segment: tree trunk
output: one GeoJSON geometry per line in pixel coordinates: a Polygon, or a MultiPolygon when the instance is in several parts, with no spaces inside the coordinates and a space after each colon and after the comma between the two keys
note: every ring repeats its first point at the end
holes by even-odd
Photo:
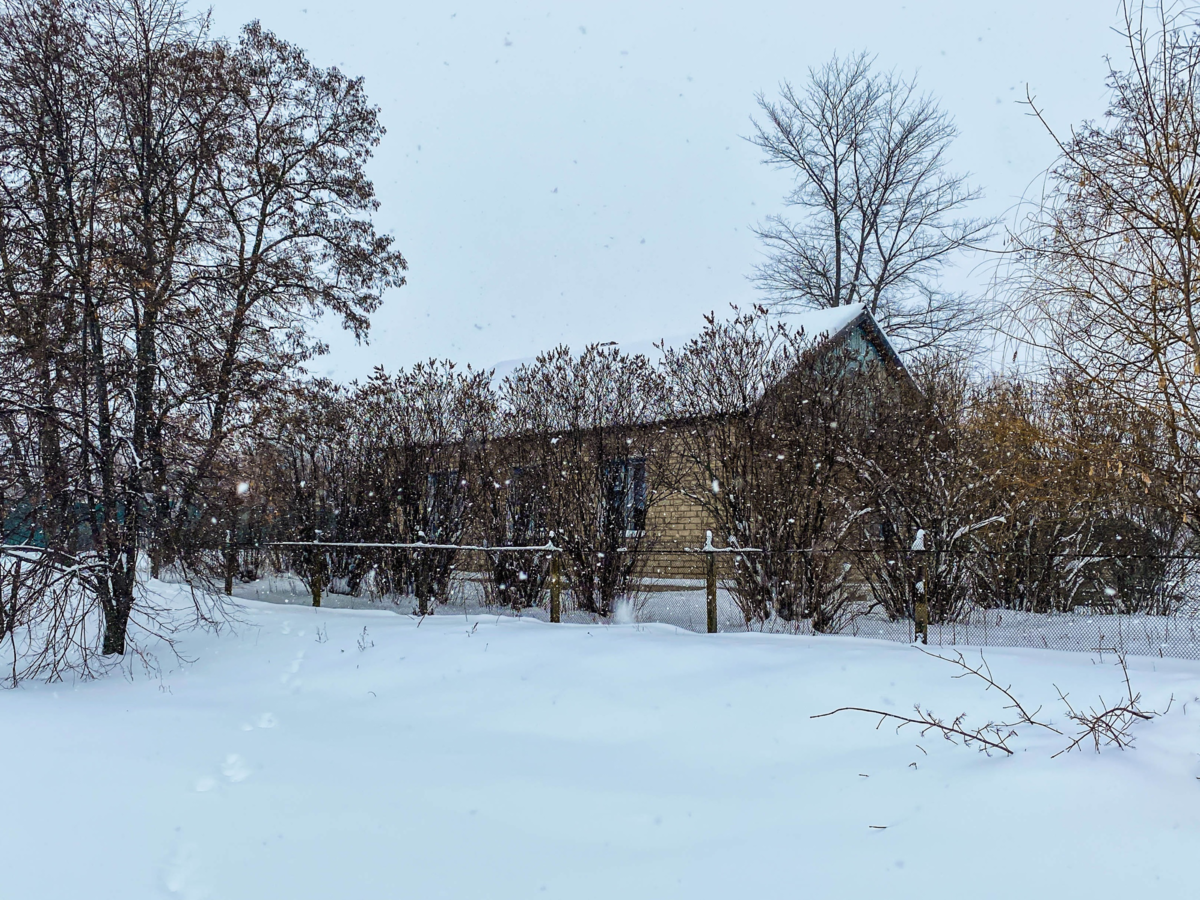
{"type": "Polygon", "coordinates": [[[114,595],[112,607],[105,611],[104,633],[102,647],[103,656],[125,654],[127,628],[133,604],[132,592],[127,596],[118,596],[114,595]]]}
{"type": "MultiPolygon", "coordinates": [[[[232,529],[226,531],[224,553],[224,593],[228,596],[232,595],[233,582],[237,567],[238,553],[232,542],[233,534],[232,529]]],[[[314,605],[319,606],[319,595],[314,605]]]]}
{"type": "MultiPolygon", "coordinates": [[[[11,598],[6,608],[0,608],[0,639],[15,630],[16,622],[16,613],[18,605],[21,576],[21,561],[17,560],[12,572],[11,598]]],[[[2,603],[2,595],[0,595],[0,603],[2,603]]]]}
{"type": "Polygon", "coordinates": [[[415,574],[414,587],[418,602],[418,611],[421,616],[428,615],[430,606],[429,602],[432,591],[431,590],[429,574],[426,568],[418,563],[418,568],[415,574]]]}

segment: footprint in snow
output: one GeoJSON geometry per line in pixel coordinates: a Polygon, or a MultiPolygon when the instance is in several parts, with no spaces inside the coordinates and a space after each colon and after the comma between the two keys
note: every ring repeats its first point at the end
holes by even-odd
{"type": "Polygon", "coordinates": [[[274,728],[278,722],[273,715],[268,712],[259,716],[256,722],[257,728],[264,729],[274,728]]]}
{"type": "Polygon", "coordinates": [[[228,754],[221,770],[222,772],[230,782],[237,783],[245,780],[250,776],[251,771],[245,761],[237,754],[228,754]]]}
{"type": "Polygon", "coordinates": [[[301,650],[293,661],[289,665],[287,670],[280,678],[280,682],[286,685],[292,677],[298,673],[302,664],[305,652],[301,650]]]}
{"type": "Polygon", "coordinates": [[[163,870],[163,886],[168,894],[181,896],[190,900],[201,900],[209,895],[208,890],[196,882],[196,878],[199,867],[198,851],[195,844],[180,844],[163,870]]]}

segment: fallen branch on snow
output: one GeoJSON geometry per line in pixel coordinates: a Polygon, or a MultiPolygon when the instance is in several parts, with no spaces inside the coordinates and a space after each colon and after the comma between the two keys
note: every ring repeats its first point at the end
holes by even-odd
{"type": "MultiPolygon", "coordinates": [[[[1063,737],[1063,732],[1038,718],[1042,706],[1030,713],[1012,693],[1011,685],[1001,686],[995,679],[982,653],[980,666],[971,666],[959,651],[952,657],[943,656],[918,648],[926,655],[952,664],[964,670],[953,678],[973,676],[987,684],[985,690],[995,689],[1010,701],[1003,707],[1016,713],[1014,722],[989,722],[974,730],[966,726],[967,712],[960,713],[949,723],[915,704],[916,718],[876,709],[860,707],[844,707],[809,717],[815,719],[847,712],[857,712],[880,716],[877,728],[887,721],[897,721],[897,731],[908,725],[916,726],[922,735],[932,732],[957,745],[977,748],[988,755],[995,750],[1011,756],[1014,752],[1008,745],[1010,739],[1018,737],[1018,726],[1036,726],[1063,737]]],[[[1144,710],[1140,706],[1141,694],[1133,692],[1125,657],[1118,655],[1128,696],[1124,702],[1110,707],[1101,697],[1100,709],[1076,710],[1062,691],[1055,686],[1060,700],[1065,706],[1067,718],[1082,728],[1065,747],[1052,755],[1053,759],[1078,748],[1090,740],[1098,753],[1102,746],[1132,747],[1134,739],[1130,729],[1138,721],[1148,721],[1167,712],[1171,705],[1161,712],[1144,710]]]]}
{"type": "Polygon", "coordinates": [[[1003,731],[1007,726],[990,723],[971,732],[962,727],[967,713],[961,713],[949,725],[930,712],[916,705],[917,719],[879,710],[857,707],[845,707],[809,717],[815,719],[834,715],[842,712],[853,711],[881,716],[877,728],[890,719],[898,722],[897,731],[908,725],[919,726],[922,736],[932,730],[941,733],[943,737],[954,744],[961,740],[963,746],[971,746],[977,742],[983,752],[997,750],[1013,756],[1013,752],[1006,744],[1008,739],[1016,735],[1015,730],[1003,731]]]}

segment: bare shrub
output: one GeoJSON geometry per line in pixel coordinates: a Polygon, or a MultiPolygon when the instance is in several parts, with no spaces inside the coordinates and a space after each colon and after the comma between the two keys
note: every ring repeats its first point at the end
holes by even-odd
{"type": "Polygon", "coordinates": [[[576,357],[564,346],[544,354],[506,377],[500,389],[505,434],[511,437],[519,467],[529,471],[543,494],[546,535],[563,551],[568,586],[579,609],[602,616],[612,615],[617,599],[635,593],[653,538],[645,524],[654,507],[668,494],[674,477],[666,429],[661,424],[665,411],[665,386],[661,375],[645,356],[624,354],[618,348],[591,345],[576,357]]]}
{"type": "Polygon", "coordinates": [[[682,490],[707,513],[729,545],[757,551],[734,555],[729,587],[748,623],[778,617],[788,622],[808,620],[816,632],[837,630],[852,612],[854,596],[848,584],[852,561],[842,554],[863,511],[854,496],[848,448],[858,442],[871,419],[883,410],[891,393],[887,375],[866,365],[868,348],[844,345],[825,347],[822,336],[790,331],[785,322],[770,322],[760,308],[723,323],[709,315],[704,333],[681,348],[663,348],[674,418],[673,450],[686,477],[682,490]]]}

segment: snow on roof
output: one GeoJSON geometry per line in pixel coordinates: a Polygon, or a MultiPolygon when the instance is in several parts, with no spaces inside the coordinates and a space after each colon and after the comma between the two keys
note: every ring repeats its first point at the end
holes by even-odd
{"type": "Polygon", "coordinates": [[[861,302],[832,308],[798,310],[786,312],[773,316],[773,319],[784,322],[793,333],[802,329],[811,342],[834,337],[861,315],[866,307],[861,302]]]}
{"type": "MultiPolygon", "coordinates": [[[[832,308],[793,310],[770,315],[771,320],[785,323],[793,334],[802,329],[808,341],[813,343],[834,337],[859,317],[865,310],[864,304],[857,303],[832,308]]],[[[610,342],[627,355],[643,355],[657,364],[661,358],[660,344],[670,348],[682,347],[700,335],[698,330],[694,332],[659,338],[619,342],[610,342]]],[[[493,365],[494,380],[497,384],[522,365],[535,362],[534,356],[501,361],[493,365]]],[[[578,353],[584,348],[572,346],[572,351],[578,353]]]]}

